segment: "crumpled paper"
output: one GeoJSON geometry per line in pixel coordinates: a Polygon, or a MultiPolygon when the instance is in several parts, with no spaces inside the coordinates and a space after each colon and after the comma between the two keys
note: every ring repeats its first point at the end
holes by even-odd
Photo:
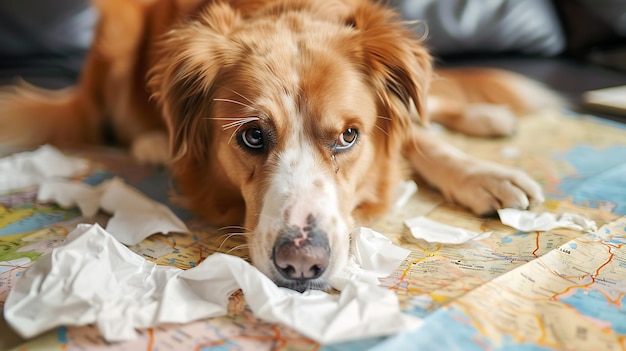
{"type": "Polygon", "coordinates": [[[30,186],[36,185],[47,179],[60,177],[67,178],[85,173],[89,168],[89,161],[79,158],[66,156],[57,149],[49,145],[45,145],[34,151],[17,153],[0,159],[0,193],[30,186]]]}
{"type": "Polygon", "coordinates": [[[422,216],[421,216],[405,220],[405,224],[409,229],[413,237],[417,239],[422,239],[432,243],[455,244],[460,244],[465,243],[471,240],[481,240],[490,236],[493,233],[490,231],[482,233],[478,233],[462,228],[445,224],[431,220],[422,216]]]}
{"type": "Polygon", "coordinates": [[[406,205],[412,196],[417,193],[418,187],[416,183],[412,180],[407,180],[402,182],[397,186],[396,193],[396,200],[394,203],[394,209],[398,210],[406,205]]]}
{"type": "MultiPolygon", "coordinates": [[[[249,305],[256,316],[270,322],[282,323],[321,343],[331,343],[360,338],[387,335],[419,327],[422,320],[401,313],[396,295],[392,291],[356,280],[345,282],[341,295],[331,295],[321,291],[309,291],[302,293],[279,287],[257,269],[238,257],[214,253],[196,267],[184,271],[174,267],[160,266],[144,259],[121,244],[109,233],[97,225],[80,225],[67,237],[67,244],[44,256],[23,273],[8,297],[4,307],[6,320],[22,337],[31,337],[56,326],[96,324],[107,341],[130,340],[136,336],[135,328],[148,328],[163,323],[182,323],[198,319],[226,315],[229,296],[238,289],[242,290],[249,305]]],[[[385,263],[387,259],[374,259],[376,254],[360,252],[360,256],[385,263]]],[[[379,236],[366,234],[376,242],[379,236]]]]}
{"type": "Polygon", "coordinates": [[[340,295],[332,295],[319,291],[309,291],[302,294],[279,287],[254,267],[234,256],[214,254],[196,267],[186,271],[174,267],[158,266],[135,254],[119,242],[132,246],[153,233],[189,232],[186,226],[165,206],[148,198],[119,179],[113,179],[96,186],[59,179],[80,175],[88,169],[87,161],[66,156],[48,145],[32,153],[17,154],[2,160],[0,184],[12,189],[39,184],[38,201],[53,201],[64,207],[79,206],[84,216],[94,216],[99,209],[112,214],[105,230],[97,225],[80,225],[68,236],[67,243],[34,263],[18,280],[4,305],[5,319],[24,337],[30,337],[59,325],[81,325],[96,323],[105,339],[112,341],[127,340],[136,336],[135,328],[147,328],[163,323],[179,323],[226,314],[228,298],[237,288],[242,290],[250,307],[257,316],[268,321],[283,323],[320,342],[337,342],[359,338],[387,335],[419,326],[422,320],[401,313],[395,293],[377,286],[378,279],[388,275],[408,255],[408,251],[395,246],[384,236],[364,227],[353,234],[351,264],[333,281],[335,287],[342,290],[340,295]]]}
{"type": "Polygon", "coordinates": [[[378,279],[386,277],[390,275],[410,253],[410,250],[402,248],[393,244],[389,238],[369,228],[361,227],[352,234],[351,243],[350,255],[348,263],[344,269],[331,278],[331,283],[334,288],[338,290],[343,290],[350,281],[359,281],[374,286],[378,284],[378,279]]]}
{"type": "Polygon", "coordinates": [[[593,232],[597,230],[597,226],[595,222],[577,214],[566,213],[560,214],[555,214],[546,212],[539,214],[534,213],[530,211],[514,209],[502,209],[497,211],[501,221],[505,225],[515,228],[520,231],[528,232],[535,231],[547,231],[558,228],[566,228],[586,232],[593,232]]]}
{"type": "Polygon", "coordinates": [[[96,186],[90,186],[86,184],[64,180],[54,180],[42,182],[36,199],[41,202],[54,202],[65,208],[78,206],[84,216],[94,216],[99,208],[112,215],[106,226],[106,230],[114,234],[118,240],[127,245],[134,245],[152,234],[159,233],[167,234],[171,232],[184,233],[190,232],[187,226],[166,206],[149,198],[134,188],[127,185],[122,179],[115,177],[96,186]]]}

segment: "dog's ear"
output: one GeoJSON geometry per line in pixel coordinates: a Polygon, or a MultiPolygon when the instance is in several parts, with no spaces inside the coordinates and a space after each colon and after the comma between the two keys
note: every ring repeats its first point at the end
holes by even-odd
{"type": "Polygon", "coordinates": [[[366,73],[380,99],[381,108],[390,115],[386,116],[396,121],[395,126],[403,129],[408,128],[411,115],[415,115],[414,106],[422,123],[428,123],[428,117],[426,109],[426,97],[432,73],[432,59],[423,43],[421,38],[406,26],[397,13],[377,3],[364,3],[356,8],[355,12],[346,20],[347,24],[353,26],[357,32],[357,36],[366,73]]]}
{"type": "Polygon", "coordinates": [[[166,34],[156,51],[157,61],[148,73],[148,86],[154,99],[160,104],[170,134],[170,152],[174,161],[184,156],[197,160],[206,160],[205,152],[210,144],[210,125],[205,117],[209,116],[212,105],[212,98],[216,88],[216,83],[232,63],[237,54],[233,45],[229,42],[228,34],[241,23],[241,18],[237,12],[226,4],[221,2],[207,7],[196,16],[166,34]]]}

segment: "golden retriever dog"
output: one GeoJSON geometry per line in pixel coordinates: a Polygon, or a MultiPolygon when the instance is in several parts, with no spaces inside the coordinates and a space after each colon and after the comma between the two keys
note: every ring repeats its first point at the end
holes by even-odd
{"type": "Polygon", "coordinates": [[[527,208],[534,201],[543,201],[541,187],[522,171],[473,158],[433,137],[424,127],[429,119],[466,133],[481,136],[507,135],[515,130],[515,117],[554,101],[546,90],[514,73],[485,69],[433,70],[431,57],[420,39],[393,11],[378,3],[362,0],[102,0],[97,3],[101,15],[95,38],[76,87],[52,92],[24,85],[4,89],[0,96],[0,143],[30,145],[51,143],[65,148],[103,142],[106,129],[140,161],[168,164],[189,207],[215,225],[242,224],[246,228],[252,263],[279,285],[301,291],[329,288],[329,278],[347,263],[351,230],[383,214],[392,202],[397,184],[406,177],[417,176],[442,192],[446,197],[478,214],[489,214],[502,207],[527,208]]]}

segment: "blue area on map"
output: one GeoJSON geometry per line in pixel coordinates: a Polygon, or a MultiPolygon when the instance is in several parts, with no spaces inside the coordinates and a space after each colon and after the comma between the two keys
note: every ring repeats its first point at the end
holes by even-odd
{"type": "Polygon", "coordinates": [[[554,159],[563,159],[575,168],[577,175],[565,177],[561,182],[558,189],[561,193],[572,197],[573,203],[597,207],[596,201],[606,201],[616,205],[614,212],[622,215],[626,214],[626,146],[621,145],[608,147],[604,149],[598,149],[585,145],[580,145],[573,148],[563,155],[554,155],[554,159]]]}
{"type": "Polygon", "coordinates": [[[494,345],[487,339],[481,336],[479,332],[473,327],[471,321],[463,314],[457,310],[446,308],[441,308],[425,318],[423,326],[415,331],[401,333],[393,336],[368,350],[372,351],[404,350],[463,351],[506,350],[521,351],[546,351],[554,349],[545,348],[529,343],[517,343],[513,338],[505,337],[501,346],[494,345]]]}
{"type": "Polygon", "coordinates": [[[207,346],[203,346],[200,350],[201,351],[228,351],[232,349],[236,346],[229,342],[225,342],[224,344],[207,346]]]}
{"type": "Polygon", "coordinates": [[[415,316],[419,318],[424,318],[433,312],[427,308],[421,306],[415,305],[410,308],[411,309],[403,310],[407,313],[411,315],[415,316]]]}
{"type": "Polygon", "coordinates": [[[57,328],[56,333],[57,339],[60,343],[67,344],[68,342],[67,334],[68,328],[64,326],[60,326],[62,327],[57,328]]]}
{"type": "Polygon", "coordinates": [[[568,245],[570,248],[575,249],[577,248],[577,244],[575,243],[569,243],[568,245]]]}
{"type": "Polygon", "coordinates": [[[353,351],[370,350],[382,341],[386,339],[385,337],[378,337],[374,338],[369,338],[360,340],[344,342],[324,345],[318,350],[322,351],[353,351]]]}
{"type": "Polygon", "coordinates": [[[98,185],[104,181],[112,178],[116,176],[114,173],[103,171],[99,171],[90,175],[82,181],[87,185],[94,186],[98,185]]]}
{"type": "Polygon", "coordinates": [[[509,243],[513,241],[513,239],[509,237],[503,237],[500,241],[503,243],[509,243]]]}
{"type": "Polygon", "coordinates": [[[12,223],[0,229],[0,236],[11,235],[29,232],[41,229],[62,221],[62,220],[77,217],[81,214],[78,209],[68,210],[59,209],[58,211],[45,213],[35,213],[34,215],[12,223]]]}
{"type": "Polygon", "coordinates": [[[578,312],[586,316],[601,320],[610,321],[612,329],[618,334],[626,334],[626,297],[622,296],[621,309],[615,304],[611,304],[603,294],[595,290],[588,291],[583,289],[580,289],[574,294],[564,298],[559,298],[559,301],[574,307],[578,312]]]}

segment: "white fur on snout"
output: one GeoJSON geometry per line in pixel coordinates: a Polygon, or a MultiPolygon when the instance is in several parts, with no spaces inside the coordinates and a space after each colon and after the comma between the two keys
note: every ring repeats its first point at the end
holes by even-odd
{"type": "Polygon", "coordinates": [[[324,163],[324,156],[301,135],[293,133],[288,148],[279,153],[275,171],[268,177],[269,186],[264,196],[260,217],[251,246],[252,260],[258,268],[270,277],[274,276],[275,270],[271,260],[272,250],[277,238],[284,230],[295,226],[301,228],[308,226],[310,218],[315,218],[317,227],[327,235],[331,251],[330,263],[323,277],[327,278],[343,267],[347,261],[349,242],[348,226],[339,211],[339,201],[332,173],[324,163]]]}

